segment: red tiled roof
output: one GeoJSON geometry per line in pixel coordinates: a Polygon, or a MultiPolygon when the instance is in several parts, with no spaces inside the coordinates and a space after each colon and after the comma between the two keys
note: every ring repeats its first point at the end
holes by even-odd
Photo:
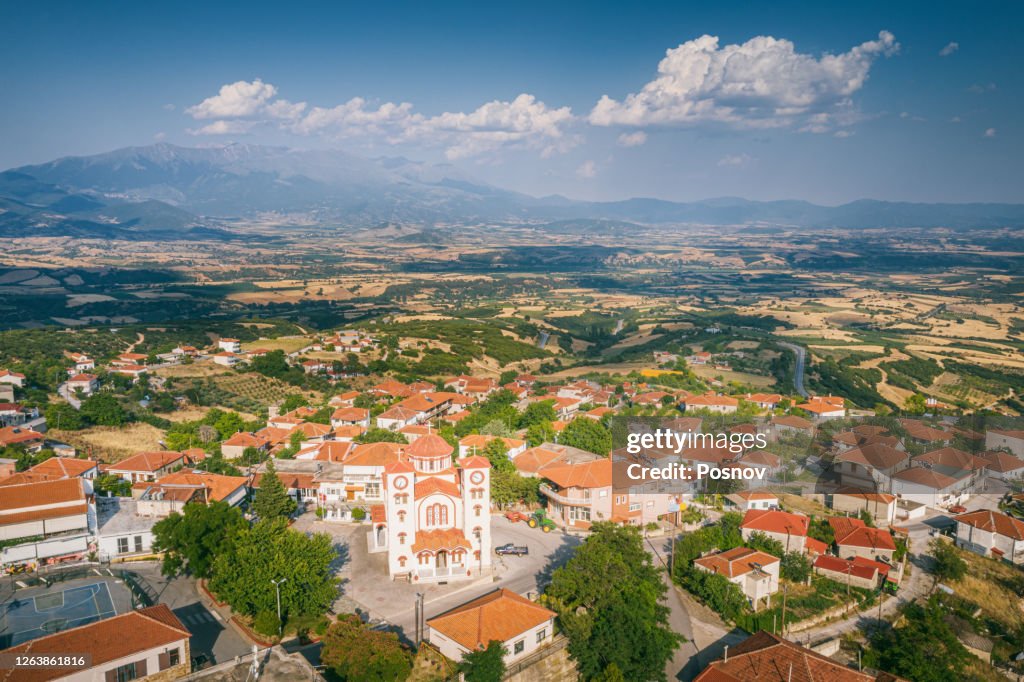
{"type": "Polygon", "coordinates": [[[507,642],[555,618],[556,613],[506,589],[498,589],[493,592],[459,606],[427,621],[427,625],[454,641],[467,650],[474,651],[487,646],[490,641],[507,642]]]}
{"type": "Polygon", "coordinates": [[[14,512],[21,509],[47,505],[56,505],[74,502],[86,502],[86,497],[82,481],[77,477],[16,485],[5,486],[3,492],[0,496],[0,512],[14,512]]]}
{"type": "Polygon", "coordinates": [[[446,457],[451,455],[454,449],[449,443],[435,433],[431,433],[424,436],[418,437],[407,449],[408,456],[412,458],[435,459],[446,457]]]}
{"type": "Polygon", "coordinates": [[[806,536],[809,525],[809,517],[802,515],[776,510],[747,510],[740,528],[766,532],[806,536]]]}
{"type": "MultiPolygon", "coordinates": [[[[165,603],[131,611],[92,623],[35,639],[5,650],[6,654],[57,655],[85,652],[91,655],[92,664],[94,668],[113,661],[157,649],[161,649],[191,637],[191,634],[165,603]]],[[[73,673],[70,668],[27,668],[18,671],[11,679],[20,682],[45,682],[58,679],[73,673]]]]}
{"type": "Polygon", "coordinates": [[[854,561],[823,554],[817,557],[813,564],[815,568],[853,577],[870,580],[876,577],[878,571],[876,566],[872,565],[866,565],[854,561]]]}
{"type": "Polygon", "coordinates": [[[1000,512],[991,510],[980,510],[955,516],[955,521],[977,528],[982,531],[991,532],[1017,540],[1024,540],[1024,522],[1000,512]]]}
{"type": "Polygon", "coordinates": [[[416,482],[414,490],[414,496],[418,499],[423,498],[434,493],[440,493],[454,498],[458,498],[462,495],[460,489],[457,484],[445,479],[438,477],[432,477],[416,482]]]}
{"type": "Polygon", "coordinates": [[[540,473],[544,477],[555,483],[562,488],[578,487],[583,488],[591,488],[610,487],[612,483],[612,462],[608,457],[597,460],[566,465],[553,465],[545,467],[540,473]]]}
{"type": "Polygon", "coordinates": [[[869,527],[859,518],[837,517],[829,517],[829,523],[833,530],[836,544],[842,546],[850,546],[886,550],[896,550],[896,545],[891,535],[887,530],[869,527]]]}
{"type": "Polygon", "coordinates": [[[794,415],[773,416],[771,422],[777,425],[806,430],[810,430],[814,428],[814,424],[808,420],[794,415]]]}
{"type": "Polygon", "coordinates": [[[711,572],[721,574],[728,578],[732,578],[749,573],[763,567],[779,562],[779,559],[772,555],[749,548],[741,546],[722,552],[695,559],[693,563],[711,572]]]}
{"type": "Polygon", "coordinates": [[[764,631],[759,631],[739,644],[731,647],[726,658],[712,662],[695,678],[695,682],[869,682],[895,679],[885,674],[879,677],[847,668],[842,664],[780,637],[764,631]]]}
{"type": "Polygon", "coordinates": [[[137,453],[109,467],[110,471],[124,471],[153,473],[184,458],[183,453],[172,451],[151,451],[137,453]]]}
{"type": "Polygon", "coordinates": [[[471,544],[461,530],[454,528],[449,529],[440,529],[416,532],[416,539],[412,545],[412,551],[416,553],[423,551],[436,552],[442,550],[450,551],[458,548],[471,549],[471,544]]]}

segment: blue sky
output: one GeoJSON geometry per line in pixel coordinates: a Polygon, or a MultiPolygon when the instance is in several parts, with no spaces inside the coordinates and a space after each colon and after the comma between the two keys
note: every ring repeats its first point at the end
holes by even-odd
{"type": "Polygon", "coordinates": [[[536,195],[559,193],[586,200],[638,196],[688,200],[728,195],[762,199],[802,198],[830,205],[863,197],[911,201],[1024,201],[1024,133],[1021,128],[1024,5],[1017,3],[681,3],[310,3],[160,3],[0,4],[0,168],[160,141],[190,146],[242,142],[343,149],[368,156],[395,155],[456,165],[481,180],[536,195]]]}

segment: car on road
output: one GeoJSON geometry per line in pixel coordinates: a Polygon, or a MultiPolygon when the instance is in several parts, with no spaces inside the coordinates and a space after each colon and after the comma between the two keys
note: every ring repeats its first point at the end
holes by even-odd
{"type": "Polygon", "coordinates": [[[948,511],[955,514],[960,514],[968,512],[967,508],[961,505],[953,505],[948,508],[948,511]]]}
{"type": "Polygon", "coordinates": [[[527,546],[518,546],[508,542],[507,544],[499,546],[495,548],[495,553],[502,556],[506,555],[523,556],[530,554],[527,546]]]}

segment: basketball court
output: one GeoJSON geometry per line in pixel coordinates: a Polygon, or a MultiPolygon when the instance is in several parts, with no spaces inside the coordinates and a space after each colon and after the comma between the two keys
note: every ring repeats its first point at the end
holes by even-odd
{"type": "Polygon", "coordinates": [[[107,581],[97,581],[86,584],[81,584],[62,590],[48,588],[34,595],[20,596],[0,606],[0,649],[8,648],[39,637],[105,619],[117,614],[107,581]]]}

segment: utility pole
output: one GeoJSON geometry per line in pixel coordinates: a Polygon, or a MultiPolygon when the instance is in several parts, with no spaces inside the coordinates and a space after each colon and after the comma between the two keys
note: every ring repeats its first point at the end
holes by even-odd
{"type": "Polygon", "coordinates": [[[786,629],[786,610],[788,590],[788,584],[784,584],[784,592],[782,608],[782,636],[785,637],[786,629]]]}
{"type": "Polygon", "coordinates": [[[277,602],[277,614],[279,622],[279,637],[283,637],[283,623],[281,615],[280,586],[280,584],[286,582],[287,578],[283,578],[279,580],[270,579],[275,586],[277,602]]]}

